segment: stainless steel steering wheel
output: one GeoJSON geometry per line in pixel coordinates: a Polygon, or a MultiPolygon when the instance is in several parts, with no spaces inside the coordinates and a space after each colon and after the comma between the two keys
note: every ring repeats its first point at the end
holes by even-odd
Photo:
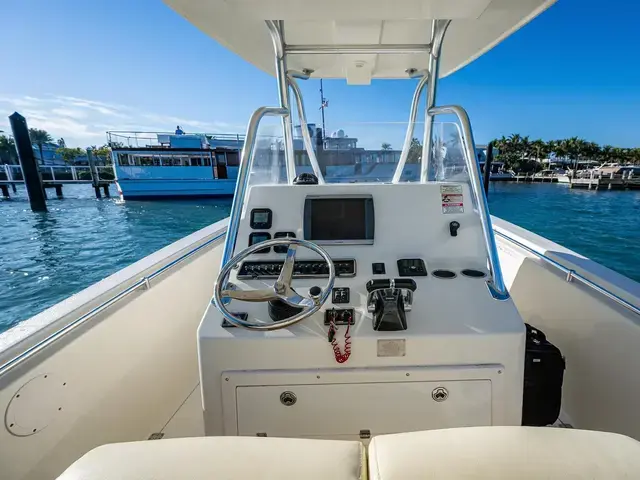
{"type": "Polygon", "coordinates": [[[335,267],[328,253],[315,243],[306,240],[291,238],[279,238],[261,242],[244,249],[232,258],[220,271],[214,287],[214,304],[229,323],[246,329],[264,331],[281,329],[291,326],[316,313],[326,301],[331,293],[335,279],[335,267]],[[287,244],[288,248],[281,271],[273,287],[259,290],[237,290],[227,288],[227,281],[231,270],[247,257],[260,249],[287,244]],[[327,264],[329,271],[329,278],[325,288],[316,294],[312,294],[308,297],[301,296],[291,287],[297,246],[302,246],[319,254],[327,264]],[[227,309],[225,299],[233,299],[250,302],[267,302],[273,300],[280,300],[291,306],[304,308],[301,312],[289,318],[269,323],[255,323],[236,317],[227,309]]]}

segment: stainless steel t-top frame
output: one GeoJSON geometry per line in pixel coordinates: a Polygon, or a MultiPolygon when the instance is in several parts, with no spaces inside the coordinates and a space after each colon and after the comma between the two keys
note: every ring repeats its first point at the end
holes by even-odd
{"type": "Polygon", "coordinates": [[[399,183],[408,155],[421,93],[428,84],[425,112],[425,125],[420,182],[428,182],[432,158],[432,131],[434,116],[444,114],[455,114],[460,122],[465,159],[482,226],[487,252],[490,275],[487,284],[492,296],[499,300],[508,299],[509,295],[503,279],[486,198],[481,184],[479,163],[475,151],[475,145],[468,116],[461,106],[449,106],[435,107],[441,48],[450,20],[433,20],[432,25],[431,40],[430,44],[404,45],[286,45],[283,21],[265,21],[273,42],[275,57],[275,69],[280,103],[280,107],[261,107],[251,116],[242,153],[237,182],[222,259],[222,267],[232,258],[253,160],[253,153],[259,121],[266,115],[282,116],[287,182],[292,184],[296,174],[293,144],[293,130],[289,86],[293,92],[297,106],[304,146],[309,158],[312,168],[320,183],[324,182],[308,130],[302,96],[295,78],[308,78],[310,70],[300,73],[287,71],[287,54],[344,54],[363,53],[374,54],[429,53],[429,62],[427,70],[411,69],[410,77],[421,77],[416,88],[412,101],[408,125],[399,162],[393,176],[392,183],[399,183]]]}

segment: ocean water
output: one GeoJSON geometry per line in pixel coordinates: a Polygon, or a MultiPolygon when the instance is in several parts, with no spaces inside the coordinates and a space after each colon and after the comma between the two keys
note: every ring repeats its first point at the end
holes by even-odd
{"type": "MultiPolygon", "coordinates": [[[[228,216],[232,200],[129,201],[122,203],[112,199],[96,199],[88,185],[64,186],[65,199],[49,199],[49,213],[31,213],[25,189],[20,186],[10,201],[0,200],[0,331],[7,329],[143,257],[197,230],[228,216]]],[[[494,183],[491,187],[489,198],[491,213],[555,241],[629,277],[640,281],[640,192],[621,192],[570,190],[566,185],[494,183]]]]}

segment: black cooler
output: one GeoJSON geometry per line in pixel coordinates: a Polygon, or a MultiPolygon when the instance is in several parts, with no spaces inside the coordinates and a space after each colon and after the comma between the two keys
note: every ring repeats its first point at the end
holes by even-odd
{"type": "Polygon", "coordinates": [[[552,424],[558,419],[561,407],[563,376],[565,368],[565,361],[559,349],[547,340],[545,334],[531,325],[525,324],[527,332],[526,339],[522,425],[531,426],[543,426],[552,424]]]}

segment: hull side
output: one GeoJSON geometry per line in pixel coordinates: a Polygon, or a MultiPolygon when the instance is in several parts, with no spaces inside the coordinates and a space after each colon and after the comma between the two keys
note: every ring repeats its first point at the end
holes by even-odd
{"type": "Polygon", "coordinates": [[[502,220],[493,218],[496,233],[501,265],[510,292],[520,313],[525,321],[543,330],[551,342],[559,347],[566,358],[565,380],[563,390],[563,410],[572,424],[578,428],[616,432],[640,439],[640,418],[635,412],[640,401],[640,383],[635,381],[640,365],[640,316],[601,292],[589,287],[583,282],[506,238],[510,238],[605,289],[613,295],[635,306],[640,306],[640,284],[553,242],[502,220]]]}

